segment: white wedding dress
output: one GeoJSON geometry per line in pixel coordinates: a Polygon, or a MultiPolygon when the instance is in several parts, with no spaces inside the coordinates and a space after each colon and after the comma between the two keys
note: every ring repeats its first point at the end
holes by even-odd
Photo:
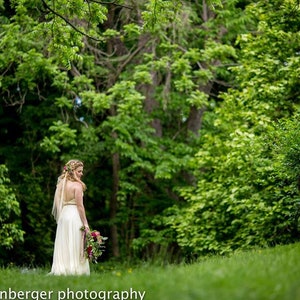
{"type": "Polygon", "coordinates": [[[66,203],[64,202],[57,222],[57,226],[53,258],[53,262],[50,274],[55,275],[90,275],[90,268],[88,260],[84,257],[83,250],[83,244],[81,226],[82,228],[82,222],[79,215],[75,201],[74,199],[66,203]]]}

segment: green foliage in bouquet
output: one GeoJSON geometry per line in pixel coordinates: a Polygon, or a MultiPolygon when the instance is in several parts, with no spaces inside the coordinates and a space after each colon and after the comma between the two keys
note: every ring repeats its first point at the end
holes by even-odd
{"type": "Polygon", "coordinates": [[[93,263],[97,263],[98,258],[102,255],[103,252],[105,247],[104,245],[104,241],[108,239],[105,237],[101,236],[100,232],[96,230],[93,230],[87,231],[84,226],[80,229],[83,231],[84,235],[84,254],[87,259],[89,259],[89,261],[93,263]]]}

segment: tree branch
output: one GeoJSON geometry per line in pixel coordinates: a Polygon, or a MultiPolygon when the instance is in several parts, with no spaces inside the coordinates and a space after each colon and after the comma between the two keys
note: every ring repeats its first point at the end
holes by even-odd
{"type": "Polygon", "coordinates": [[[69,25],[76,31],[84,36],[86,36],[88,38],[98,42],[101,42],[101,40],[93,37],[84,32],[79,29],[66,18],[54,10],[49,6],[47,4],[44,0],[42,0],[43,5],[51,12],[55,15],[62,19],[63,20],[69,25]]]}
{"type": "Polygon", "coordinates": [[[108,5],[108,4],[116,6],[125,8],[130,9],[132,10],[133,8],[132,7],[120,4],[117,4],[116,2],[117,0],[112,1],[114,2],[106,2],[94,0],[87,0],[87,2],[90,2],[99,4],[104,5],[108,5]]]}
{"type": "Polygon", "coordinates": [[[117,71],[116,78],[119,77],[119,76],[123,69],[143,48],[149,41],[149,39],[145,39],[139,46],[138,48],[129,55],[128,56],[126,60],[120,65],[119,66],[117,71]]]}

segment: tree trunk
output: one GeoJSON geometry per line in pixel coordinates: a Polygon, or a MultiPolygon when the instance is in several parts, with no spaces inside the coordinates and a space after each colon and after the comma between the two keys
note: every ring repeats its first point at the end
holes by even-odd
{"type": "MultiPolygon", "coordinates": [[[[206,110],[206,107],[198,108],[194,106],[192,106],[190,110],[190,111],[187,123],[187,129],[192,132],[197,136],[199,136],[203,118],[203,116],[206,110]]],[[[198,89],[207,94],[209,94],[212,88],[212,82],[208,82],[205,86],[199,87],[200,88],[198,89]]]]}
{"type": "MultiPolygon", "coordinates": [[[[192,132],[197,136],[199,136],[203,118],[204,112],[206,111],[206,107],[198,108],[194,106],[192,107],[191,107],[187,123],[187,129],[192,132]]],[[[210,21],[208,20],[215,17],[215,13],[210,10],[206,0],[202,0],[202,18],[204,23],[210,21]]],[[[202,86],[199,87],[199,90],[207,94],[209,94],[212,88],[212,82],[208,82],[206,85],[202,86]]],[[[204,66],[205,68],[205,64],[201,64],[204,66]]]]}
{"type": "Polygon", "coordinates": [[[188,120],[187,125],[188,130],[192,132],[197,136],[199,136],[199,132],[201,128],[203,116],[206,109],[205,107],[199,109],[194,106],[192,107],[191,107],[189,116],[188,120]]]}
{"type": "MultiPolygon", "coordinates": [[[[112,246],[112,252],[114,257],[118,257],[120,254],[118,239],[118,231],[116,223],[117,210],[118,206],[118,202],[117,195],[119,187],[119,176],[120,164],[119,153],[114,153],[112,156],[113,181],[113,189],[111,198],[110,203],[110,220],[112,221],[111,230],[110,228],[111,233],[111,237],[110,238],[112,246]]],[[[117,134],[113,134],[114,136],[117,134]]]]}
{"type": "MultiPolygon", "coordinates": [[[[112,247],[112,253],[115,258],[120,256],[119,242],[118,233],[118,227],[116,223],[117,214],[118,206],[118,198],[117,196],[119,188],[119,180],[120,164],[120,160],[119,153],[112,153],[112,171],[113,181],[112,192],[110,201],[109,206],[109,213],[111,224],[110,231],[110,235],[111,233],[110,239],[112,247]]],[[[115,11],[115,7],[109,4],[108,9],[107,20],[105,24],[105,28],[114,28],[115,11]]],[[[110,39],[107,43],[107,53],[111,55],[114,51],[115,45],[115,39],[110,39]]],[[[111,87],[115,83],[116,77],[115,72],[111,72],[108,77],[107,85],[107,89],[111,87]]],[[[117,112],[113,105],[110,109],[110,116],[116,116],[117,112]]],[[[112,132],[112,138],[116,140],[118,137],[116,132],[112,132]]],[[[113,70],[112,66],[109,67],[113,70]]]]}
{"type": "MultiPolygon", "coordinates": [[[[151,116],[151,115],[155,109],[159,107],[159,104],[154,97],[155,89],[157,86],[157,73],[155,70],[151,70],[152,84],[142,84],[138,86],[138,88],[145,97],[144,106],[145,111],[151,116]]],[[[151,125],[155,130],[155,135],[159,137],[162,137],[163,131],[162,127],[161,120],[157,118],[156,118],[151,121],[151,125]]],[[[155,41],[153,41],[149,47],[144,50],[144,53],[154,53],[156,48],[155,41]]],[[[143,35],[138,42],[144,44],[144,39],[148,39],[147,35],[143,35]]]]}

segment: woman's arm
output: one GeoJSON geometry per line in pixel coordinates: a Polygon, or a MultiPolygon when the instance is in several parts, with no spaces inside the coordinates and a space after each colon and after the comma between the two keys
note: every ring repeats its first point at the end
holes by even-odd
{"type": "Polygon", "coordinates": [[[79,183],[75,183],[75,199],[78,211],[82,222],[84,227],[85,227],[89,229],[88,221],[87,220],[84,206],[83,201],[83,192],[82,185],[79,183]]]}

